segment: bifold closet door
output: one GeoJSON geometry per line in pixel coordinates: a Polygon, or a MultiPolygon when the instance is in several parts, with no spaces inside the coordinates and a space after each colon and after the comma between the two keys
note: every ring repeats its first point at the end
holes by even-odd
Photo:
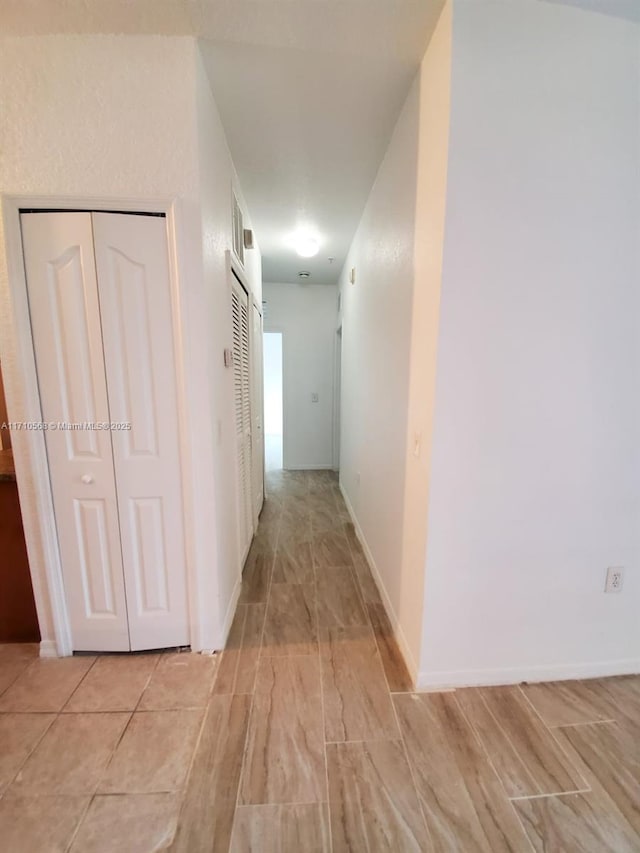
{"type": "Polygon", "coordinates": [[[115,429],[46,430],[46,442],[67,603],[71,622],[74,650],[117,651],[185,645],[189,642],[175,370],[166,225],[163,217],[120,214],[59,212],[22,215],[23,240],[34,345],[44,421],[116,425],[115,429]]]}
{"type": "Polygon", "coordinates": [[[249,335],[249,306],[247,293],[238,282],[234,280],[232,290],[232,312],[234,391],[237,451],[237,481],[239,528],[239,544],[241,560],[243,563],[250,546],[253,535],[253,518],[251,481],[252,477],[251,438],[250,346],[249,335]]]}
{"type": "Polygon", "coordinates": [[[112,422],[131,424],[131,429],[111,432],[130,635],[132,650],[189,644],[187,591],[175,364],[166,222],[164,217],[103,213],[92,213],[110,417],[112,422]]]}
{"type": "Polygon", "coordinates": [[[71,625],[74,650],[127,651],[130,647],[111,437],[108,430],[63,429],[59,427],[71,424],[90,424],[110,421],[105,372],[91,217],[90,213],[41,213],[21,215],[28,294],[43,421],[48,427],[45,436],[66,599],[71,625]]]}

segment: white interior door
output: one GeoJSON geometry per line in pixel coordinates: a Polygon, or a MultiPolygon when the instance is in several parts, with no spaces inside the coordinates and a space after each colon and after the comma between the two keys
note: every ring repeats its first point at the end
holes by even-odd
{"type": "Polygon", "coordinates": [[[103,213],[93,213],[93,224],[109,403],[111,422],[131,424],[131,429],[111,432],[131,644],[132,650],[189,644],[187,590],[178,426],[176,380],[166,222],[164,217],[103,213]]]}
{"type": "Polygon", "coordinates": [[[130,649],[111,438],[109,430],[65,429],[60,427],[111,421],[104,366],[91,217],[89,213],[36,213],[21,216],[28,293],[43,420],[51,426],[45,435],[66,598],[75,650],[125,651],[130,649]]]}
{"type": "Polygon", "coordinates": [[[249,307],[247,294],[234,276],[232,290],[232,322],[233,344],[234,386],[234,401],[236,428],[237,454],[237,481],[239,532],[239,547],[242,564],[244,563],[252,540],[253,531],[251,484],[251,414],[249,328],[249,307]]]}
{"type": "Polygon", "coordinates": [[[260,512],[262,508],[264,497],[264,475],[263,382],[263,337],[262,316],[257,306],[252,304],[251,352],[252,384],[251,392],[252,414],[252,482],[253,514],[254,530],[257,529],[260,512]]]}

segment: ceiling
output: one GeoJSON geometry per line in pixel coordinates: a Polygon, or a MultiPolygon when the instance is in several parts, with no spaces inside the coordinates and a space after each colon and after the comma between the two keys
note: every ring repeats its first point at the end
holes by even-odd
{"type": "MultiPolygon", "coordinates": [[[[330,284],[336,281],[406,93],[420,63],[444,0],[0,0],[0,32],[7,34],[100,33],[187,35],[197,36],[262,253],[264,281],[296,282],[301,269],[311,272],[311,283],[330,284]],[[288,240],[300,226],[313,230],[321,245],[317,257],[299,259],[288,240]]],[[[636,20],[640,20],[640,0],[545,0],[636,20]]]]}
{"type": "Polygon", "coordinates": [[[335,284],[404,99],[421,60],[444,0],[2,0],[0,7],[0,32],[22,35],[49,33],[105,33],[191,35],[199,38],[202,56],[221,115],[263,258],[264,281],[296,282],[301,269],[311,272],[310,283],[335,284]],[[317,236],[321,251],[312,259],[299,258],[290,245],[291,234],[303,226],[317,236]]]}

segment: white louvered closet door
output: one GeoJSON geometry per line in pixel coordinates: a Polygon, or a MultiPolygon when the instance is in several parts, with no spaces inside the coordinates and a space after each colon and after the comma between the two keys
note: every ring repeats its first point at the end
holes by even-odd
{"type": "Polygon", "coordinates": [[[234,397],[237,449],[237,483],[238,505],[239,548],[242,564],[246,558],[253,534],[251,487],[251,398],[250,375],[249,302],[246,291],[234,277],[232,292],[233,356],[234,376],[234,397]]]}
{"type": "Polygon", "coordinates": [[[252,369],[252,423],[253,427],[252,444],[252,485],[253,515],[254,529],[257,529],[258,522],[264,499],[264,447],[263,412],[264,408],[263,399],[263,329],[262,316],[256,304],[252,303],[251,349],[252,369]]]}

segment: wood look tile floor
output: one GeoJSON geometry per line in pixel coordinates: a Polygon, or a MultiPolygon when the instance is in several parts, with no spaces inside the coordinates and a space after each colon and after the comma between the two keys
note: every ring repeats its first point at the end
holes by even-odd
{"type": "Polygon", "coordinates": [[[442,853],[640,853],[640,676],[415,694],[377,587],[352,526],[333,472],[274,472],[268,476],[268,495],[245,567],[240,598],[224,653],[211,657],[172,652],[41,661],[34,646],[0,646],[0,850],[12,853],[143,853],[169,849],[178,853],[388,853],[431,851],[442,853]]]}

